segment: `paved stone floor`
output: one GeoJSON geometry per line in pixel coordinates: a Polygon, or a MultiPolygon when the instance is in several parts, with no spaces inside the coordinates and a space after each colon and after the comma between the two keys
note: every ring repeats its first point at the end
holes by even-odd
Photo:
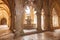
{"type": "Polygon", "coordinates": [[[2,36],[0,36],[0,40],[15,40],[13,39],[14,35],[13,33],[10,33],[2,36]]]}
{"type": "Polygon", "coordinates": [[[13,38],[13,34],[10,34],[3,37],[1,38],[0,36],[0,40],[60,40],[60,30],[56,30],[53,32],[47,32],[35,34],[28,35],[21,37],[14,39],[13,38]]]}

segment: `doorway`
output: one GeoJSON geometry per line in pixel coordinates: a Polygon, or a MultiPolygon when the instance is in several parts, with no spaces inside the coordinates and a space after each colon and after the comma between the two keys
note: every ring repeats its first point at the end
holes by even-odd
{"type": "Polygon", "coordinates": [[[24,22],[24,26],[23,29],[24,27],[23,31],[26,33],[30,33],[38,31],[36,30],[37,26],[37,19],[36,12],[38,12],[34,10],[36,9],[31,6],[26,6],[25,11],[24,15],[25,14],[24,22]]]}

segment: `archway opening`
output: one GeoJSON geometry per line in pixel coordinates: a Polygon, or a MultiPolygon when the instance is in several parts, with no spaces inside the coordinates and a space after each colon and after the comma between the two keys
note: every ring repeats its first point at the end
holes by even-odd
{"type": "Polygon", "coordinates": [[[4,18],[2,18],[1,21],[1,25],[7,25],[7,20],[4,18]]]}
{"type": "Polygon", "coordinates": [[[9,31],[11,24],[11,20],[10,16],[11,16],[9,8],[4,2],[5,1],[0,0],[0,36],[3,35],[4,35],[10,32],[10,29],[9,31]]]}
{"type": "MultiPolygon", "coordinates": [[[[33,5],[29,3],[28,5],[25,5],[24,11],[25,9],[24,16],[24,24],[23,29],[24,27],[23,31],[26,33],[30,33],[38,31],[36,30],[37,26],[37,17],[36,12],[37,12],[33,6],[31,6],[33,5]]],[[[33,3],[33,2],[32,1],[32,3],[33,3]]]]}
{"type": "Polygon", "coordinates": [[[59,26],[58,20],[58,16],[56,11],[55,8],[53,8],[52,13],[52,20],[53,26],[54,28],[58,28],[59,26]]]}
{"type": "Polygon", "coordinates": [[[41,29],[44,30],[46,29],[44,28],[45,26],[44,22],[45,24],[44,19],[45,21],[44,9],[42,9],[41,12],[41,29]]]}

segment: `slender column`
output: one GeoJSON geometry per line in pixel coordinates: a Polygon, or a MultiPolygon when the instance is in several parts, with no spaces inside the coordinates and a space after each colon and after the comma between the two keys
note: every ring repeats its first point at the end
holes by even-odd
{"type": "Polygon", "coordinates": [[[51,11],[49,4],[49,0],[47,0],[43,3],[45,4],[44,8],[45,12],[45,29],[48,31],[52,31],[52,26],[51,28],[52,24],[52,16],[50,14],[50,9],[51,11]]]}
{"type": "Polygon", "coordinates": [[[39,0],[36,2],[37,10],[37,30],[38,32],[42,32],[41,25],[41,10],[43,6],[43,0],[39,0]]]}
{"type": "Polygon", "coordinates": [[[48,10],[45,9],[45,14],[46,12],[45,17],[45,28],[46,30],[50,30],[50,15],[48,14],[48,10]]]}
{"type": "Polygon", "coordinates": [[[23,19],[24,15],[23,17],[24,11],[23,6],[23,2],[22,1],[24,0],[15,0],[16,7],[15,5],[16,12],[15,25],[15,36],[18,37],[19,37],[19,36],[24,34],[22,24],[23,26],[23,19]]]}
{"type": "Polygon", "coordinates": [[[53,26],[52,15],[52,9],[50,9],[50,23],[51,31],[55,30],[54,29],[53,26]]]}
{"type": "Polygon", "coordinates": [[[14,33],[15,21],[15,5],[14,1],[8,0],[9,4],[8,7],[9,5],[11,15],[9,19],[12,19],[10,20],[11,22],[10,30],[14,33]],[[11,1],[11,2],[10,3],[10,1],[11,1]],[[10,6],[11,5],[13,6],[10,6]]]}
{"type": "Polygon", "coordinates": [[[42,32],[41,25],[41,14],[39,13],[37,13],[37,30],[38,32],[42,32]]]}

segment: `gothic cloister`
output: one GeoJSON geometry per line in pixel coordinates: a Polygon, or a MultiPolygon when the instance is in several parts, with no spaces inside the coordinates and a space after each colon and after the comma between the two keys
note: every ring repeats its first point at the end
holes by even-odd
{"type": "Polygon", "coordinates": [[[60,35],[60,0],[0,0],[0,40],[60,40],[60,37],[59,39],[60,35]]]}

